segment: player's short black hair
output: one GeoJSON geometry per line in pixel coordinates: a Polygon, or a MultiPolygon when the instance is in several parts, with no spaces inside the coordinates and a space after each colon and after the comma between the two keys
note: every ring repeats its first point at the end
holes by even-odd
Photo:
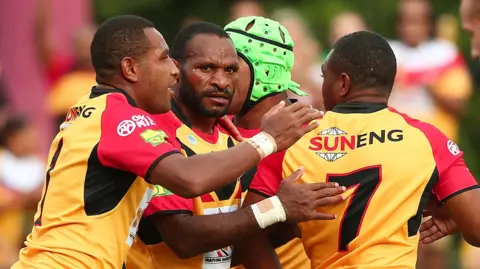
{"type": "Polygon", "coordinates": [[[133,15],[120,15],[108,19],[101,24],[94,36],[91,46],[91,60],[97,76],[97,82],[100,83],[109,78],[117,72],[119,72],[122,59],[126,57],[137,57],[143,55],[148,51],[150,44],[144,32],[144,28],[153,28],[155,24],[144,18],[133,15]]]}
{"type": "Polygon", "coordinates": [[[210,34],[215,35],[221,38],[230,38],[228,34],[224,30],[224,29],[217,25],[209,22],[196,22],[191,24],[179,31],[175,37],[171,51],[171,57],[178,61],[182,60],[185,55],[185,50],[191,40],[198,35],[203,34],[210,34]]]}
{"type": "Polygon", "coordinates": [[[359,31],[344,36],[335,43],[329,61],[332,71],[337,74],[345,73],[350,77],[351,83],[353,88],[358,90],[365,89],[375,89],[390,94],[394,83],[397,69],[396,57],[392,49],[386,39],[375,33],[367,31],[359,31]]]}

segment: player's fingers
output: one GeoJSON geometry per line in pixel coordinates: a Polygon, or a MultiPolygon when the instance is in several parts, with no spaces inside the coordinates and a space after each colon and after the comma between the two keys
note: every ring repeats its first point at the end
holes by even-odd
{"type": "Polygon", "coordinates": [[[429,244],[434,242],[444,237],[442,233],[441,232],[437,232],[432,235],[419,240],[424,244],[429,244]]]}
{"type": "Polygon", "coordinates": [[[339,186],[340,185],[336,182],[320,182],[318,183],[312,183],[308,184],[308,185],[311,190],[320,190],[326,188],[335,188],[339,186]]]}
{"type": "Polygon", "coordinates": [[[295,112],[303,108],[309,108],[309,105],[297,102],[295,103],[294,103],[285,108],[285,111],[288,112],[295,112]]]}
{"type": "Polygon", "coordinates": [[[324,112],[314,109],[309,109],[308,112],[300,116],[300,111],[298,117],[296,117],[302,124],[310,122],[314,120],[316,120],[323,117],[324,112]]]}
{"type": "Polygon", "coordinates": [[[325,206],[330,205],[334,205],[339,203],[343,201],[344,200],[342,196],[338,195],[339,196],[327,197],[316,200],[313,204],[315,207],[316,208],[325,206]]]}
{"type": "Polygon", "coordinates": [[[332,220],[336,219],[337,216],[334,214],[330,214],[318,212],[317,213],[316,211],[311,214],[311,220],[332,220]]]}
{"type": "Polygon", "coordinates": [[[346,188],[342,186],[338,186],[340,187],[326,188],[316,191],[316,198],[319,199],[326,197],[330,197],[334,196],[339,195],[345,192],[346,188]]]}
{"type": "Polygon", "coordinates": [[[302,176],[304,171],[304,167],[302,166],[294,172],[288,177],[283,180],[287,183],[296,183],[298,179],[302,176]]]}
{"type": "Polygon", "coordinates": [[[420,231],[420,232],[430,229],[433,225],[434,227],[434,223],[432,219],[430,219],[426,221],[421,224],[420,231]]]}
{"type": "Polygon", "coordinates": [[[227,116],[224,116],[220,118],[219,117],[218,121],[221,126],[227,131],[230,136],[231,136],[236,140],[242,143],[243,139],[239,131],[233,123],[231,119],[227,116]]]}

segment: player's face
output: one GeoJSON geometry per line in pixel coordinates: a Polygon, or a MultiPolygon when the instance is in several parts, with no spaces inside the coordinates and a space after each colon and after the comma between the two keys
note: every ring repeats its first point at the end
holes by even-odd
{"type": "Polygon", "coordinates": [[[138,84],[141,85],[136,97],[139,106],[151,113],[164,113],[170,110],[170,103],[172,96],[171,88],[177,81],[179,72],[175,64],[169,56],[169,49],[162,35],[155,28],[149,28],[144,31],[150,42],[151,46],[147,53],[139,61],[139,75],[138,84]]]}
{"type": "Polygon", "coordinates": [[[238,77],[238,81],[234,96],[229,110],[229,114],[233,115],[238,114],[241,110],[247,98],[250,88],[251,78],[251,74],[250,69],[247,63],[240,57],[238,57],[239,67],[237,75],[238,77]]]}
{"type": "Polygon", "coordinates": [[[474,59],[478,59],[480,56],[480,17],[477,13],[480,7],[478,1],[470,0],[462,0],[460,7],[460,11],[462,26],[465,31],[471,35],[471,55],[474,59]]]}
{"type": "Polygon", "coordinates": [[[323,81],[322,90],[323,99],[325,110],[328,111],[332,110],[337,104],[341,103],[343,98],[347,95],[350,85],[350,81],[348,77],[345,73],[338,74],[332,71],[331,64],[331,57],[330,57],[333,52],[333,49],[327,57],[325,61],[322,66],[323,81]]]}
{"type": "Polygon", "coordinates": [[[181,73],[180,98],[186,104],[194,111],[200,113],[205,116],[217,118],[226,114],[232,101],[237,82],[238,61],[236,51],[230,39],[208,34],[199,34],[190,41],[185,50],[185,54],[186,58],[180,64],[181,73]]]}

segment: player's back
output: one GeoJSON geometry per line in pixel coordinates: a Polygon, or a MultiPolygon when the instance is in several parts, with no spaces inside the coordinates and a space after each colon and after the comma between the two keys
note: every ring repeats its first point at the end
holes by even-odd
{"type": "Polygon", "coordinates": [[[429,198],[438,177],[435,160],[430,143],[422,127],[423,123],[409,119],[389,108],[376,104],[352,104],[337,106],[334,111],[327,113],[316,130],[308,134],[286,152],[283,161],[283,177],[288,176],[302,165],[306,168],[301,180],[306,183],[334,181],[347,188],[344,202],[336,206],[322,208],[322,211],[335,213],[339,217],[331,221],[313,221],[300,224],[302,236],[306,251],[312,261],[312,268],[414,268],[417,254],[418,230],[421,223],[422,210],[429,198]]]}
{"type": "Polygon", "coordinates": [[[70,109],[65,120],[52,144],[49,155],[49,162],[43,194],[35,216],[35,223],[31,234],[27,237],[26,246],[20,253],[20,261],[12,268],[119,268],[124,261],[129,247],[133,242],[138,224],[137,215],[141,215],[152,195],[152,190],[146,182],[134,174],[107,166],[113,162],[104,152],[120,147],[112,138],[112,133],[103,130],[115,123],[115,136],[127,136],[136,128],[151,123],[148,117],[125,118],[122,125],[121,118],[125,115],[126,106],[133,109],[128,103],[129,97],[119,93],[111,93],[93,88],[91,94],[85,96],[70,109]],[[112,113],[117,114],[118,118],[105,118],[112,113]]]}

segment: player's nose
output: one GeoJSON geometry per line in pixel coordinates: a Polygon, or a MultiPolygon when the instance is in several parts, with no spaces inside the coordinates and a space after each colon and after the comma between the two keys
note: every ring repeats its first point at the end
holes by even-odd
{"type": "Polygon", "coordinates": [[[215,71],[212,77],[211,83],[220,89],[225,89],[229,87],[230,85],[230,81],[228,77],[224,71],[220,70],[219,69],[216,73],[215,71]]]}
{"type": "Polygon", "coordinates": [[[173,60],[170,59],[170,72],[171,76],[172,76],[176,79],[178,79],[179,74],[179,70],[178,68],[173,61],[173,60]]]}

